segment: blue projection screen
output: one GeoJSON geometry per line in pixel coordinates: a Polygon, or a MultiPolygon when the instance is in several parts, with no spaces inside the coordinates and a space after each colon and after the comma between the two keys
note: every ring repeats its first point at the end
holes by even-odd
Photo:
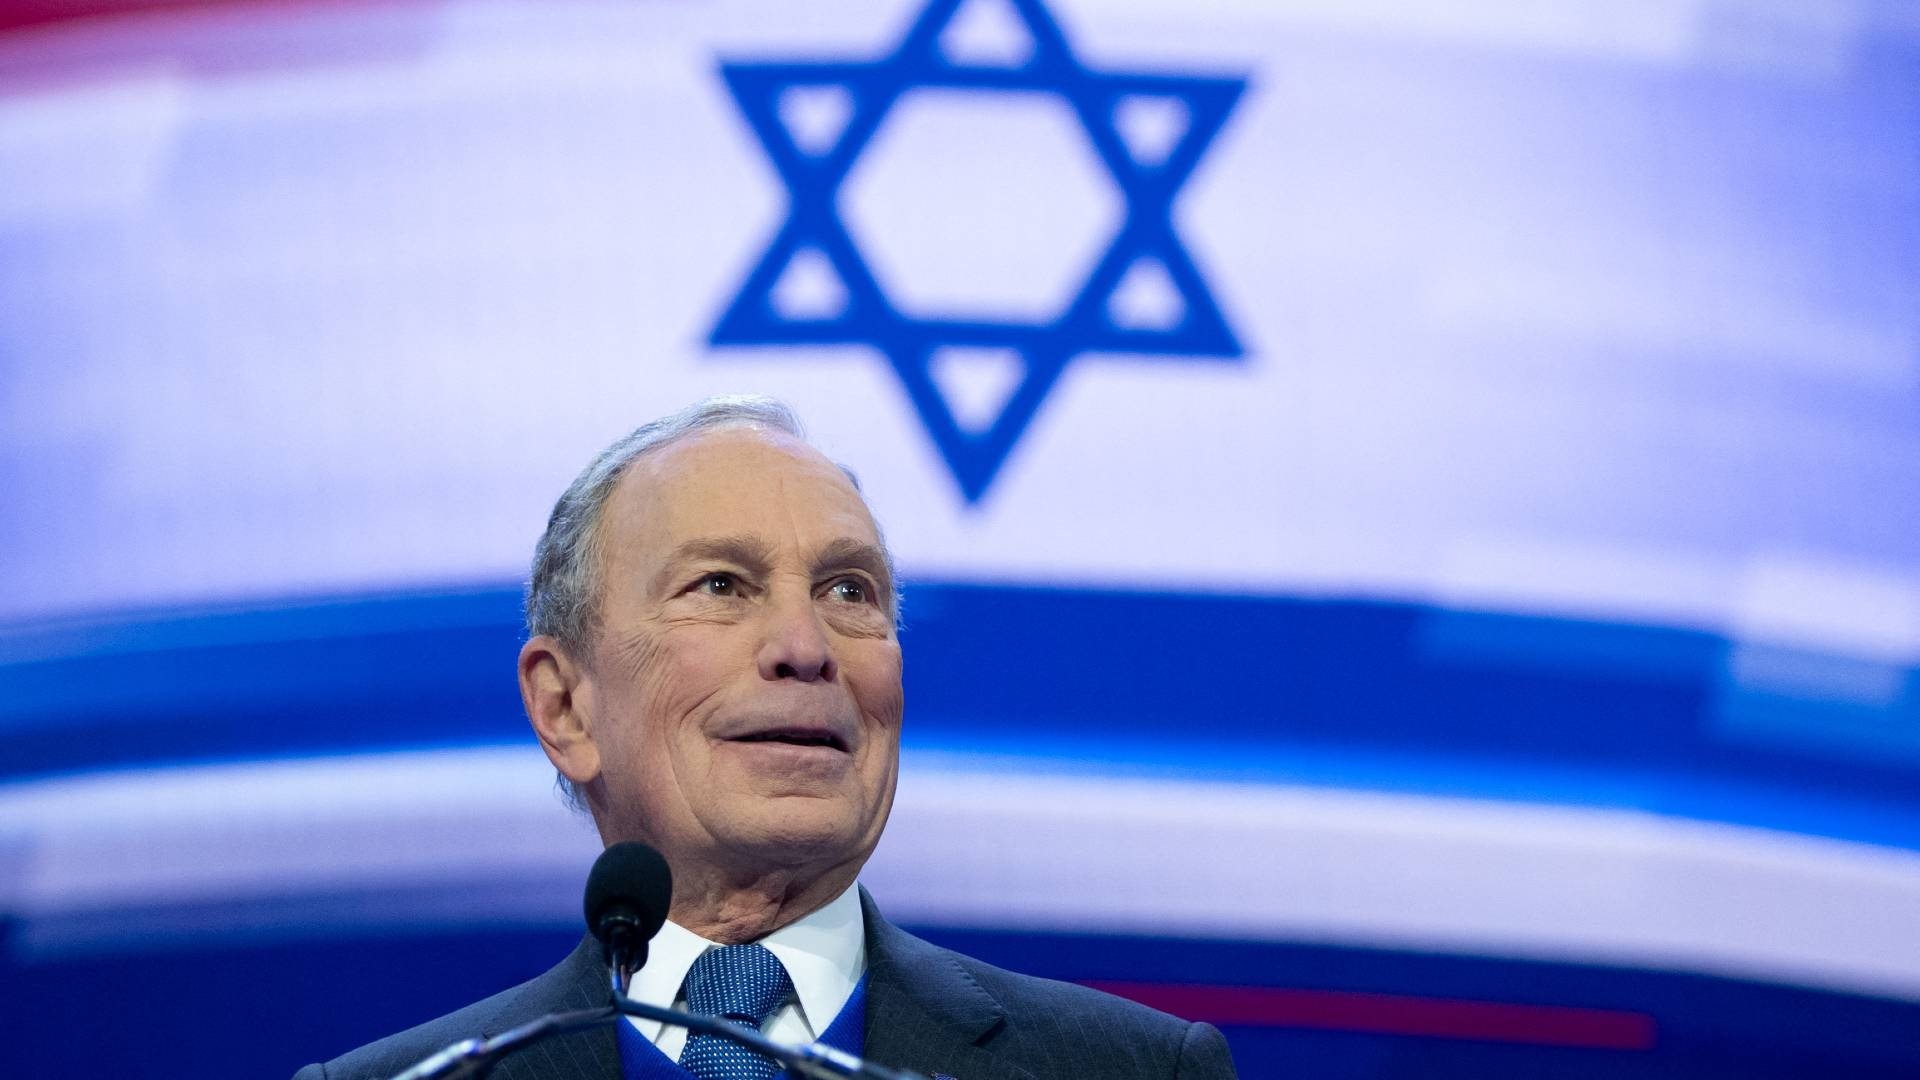
{"type": "Polygon", "coordinates": [[[0,2],[0,1008],[6,1076],[274,1076],[529,978],[570,949],[596,835],[559,802],[514,685],[521,583],[553,499],[600,446],[709,393],[768,393],[792,403],[821,447],[857,472],[903,571],[908,709],[898,804],[864,881],[892,920],[1005,967],[1099,986],[1226,1030],[1243,1077],[1898,1077],[1920,1067],[1920,8],[1892,0],[1496,0],[1486,3],[952,0],[861,2],[0,2]]]}

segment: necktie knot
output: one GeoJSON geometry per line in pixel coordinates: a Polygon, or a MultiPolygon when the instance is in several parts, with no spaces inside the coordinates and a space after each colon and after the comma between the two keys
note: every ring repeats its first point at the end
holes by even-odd
{"type": "Polygon", "coordinates": [[[686,1000],[694,1012],[724,1015],[758,1028],[793,992],[791,981],[781,962],[763,945],[749,944],[711,949],[698,958],[690,970],[685,983],[686,1000]]]}
{"type": "MultiPolygon", "coordinates": [[[[683,989],[690,1011],[722,1016],[752,1028],[759,1028],[793,993],[792,983],[780,960],[762,945],[752,944],[713,948],[698,958],[688,973],[683,989]]],[[[761,1080],[772,1075],[777,1066],[773,1061],[731,1043],[709,1036],[695,1034],[689,1038],[680,1063],[701,1080],[761,1080]]]]}

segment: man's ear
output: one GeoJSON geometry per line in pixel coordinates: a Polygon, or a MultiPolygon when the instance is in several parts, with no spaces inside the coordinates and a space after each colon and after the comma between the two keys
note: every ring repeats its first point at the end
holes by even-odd
{"type": "Polygon", "coordinates": [[[599,776],[601,765],[600,751],[594,740],[590,687],[586,686],[586,668],[574,660],[556,638],[541,634],[530,639],[520,651],[518,665],[519,682],[525,711],[550,761],[560,773],[577,784],[584,785],[599,776]]]}

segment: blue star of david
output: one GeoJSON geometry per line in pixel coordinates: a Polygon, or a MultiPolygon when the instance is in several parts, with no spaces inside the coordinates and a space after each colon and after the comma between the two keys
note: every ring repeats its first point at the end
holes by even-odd
{"type": "Polygon", "coordinates": [[[1225,360],[1241,358],[1241,349],[1172,224],[1172,203],[1245,88],[1245,79],[1099,71],[1081,65],[1040,0],[1010,0],[1032,47],[1024,61],[1013,67],[956,63],[941,50],[941,37],[966,0],[931,0],[892,55],[869,61],[723,63],[720,70],[740,109],[789,191],[790,213],[709,335],[712,345],[866,345],[885,354],[967,501],[981,500],[1069,362],[1084,352],[1225,360]],[[1069,104],[1125,200],[1125,219],[1065,310],[1046,323],[906,316],[889,300],[845,226],[835,204],[839,188],[888,113],[906,92],[920,88],[1054,94],[1069,104]],[[995,419],[983,430],[968,430],[958,421],[931,372],[936,350],[956,346],[1014,350],[1024,372],[995,419]],[[799,253],[810,250],[823,257],[846,289],[844,306],[819,318],[783,314],[774,303],[774,288],[799,253]],[[804,149],[778,115],[781,95],[793,88],[840,90],[851,106],[844,127],[830,145],[804,149]],[[1186,110],[1187,125],[1162,155],[1144,161],[1127,146],[1117,112],[1134,98],[1176,102],[1186,110]],[[1161,326],[1116,319],[1111,303],[1130,269],[1157,262],[1182,307],[1176,318],[1161,326]]]}

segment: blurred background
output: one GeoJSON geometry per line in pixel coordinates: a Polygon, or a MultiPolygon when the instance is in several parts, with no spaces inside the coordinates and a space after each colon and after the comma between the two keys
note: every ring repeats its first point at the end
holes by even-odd
{"type": "Polygon", "coordinates": [[[858,471],[904,570],[908,721],[898,808],[864,880],[890,918],[1003,966],[1098,985],[1227,1029],[1245,1077],[1899,1077],[1920,1069],[1920,6],[1900,0],[1105,0],[881,0],[805,5],[719,0],[17,0],[0,4],[0,941],[0,1071],[9,1076],[275,1077],[543,971],[577,939],[579,889],[598,842],[557,800],[514,687],[520,583],[551,501],[597,449],[637,424],[713,392],[767,392],[794,404],[823,448],[858,471]]]}

